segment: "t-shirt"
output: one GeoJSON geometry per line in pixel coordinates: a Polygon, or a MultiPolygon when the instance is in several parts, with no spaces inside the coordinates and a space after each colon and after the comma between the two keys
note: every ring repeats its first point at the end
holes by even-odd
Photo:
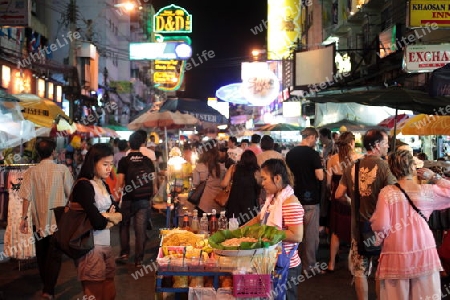
{"type": "Polygon", "coordinates": [[[243,153],[243,149],[239,147],[237,147],[233,149],[229,148],[227,151],[228,157],[234,161],[235,162],[239,162],[242,154],[243,153]]]}
{"type": "MultiPolygon", "coordinates": [[[[360,162],[359,180],[360,200],[360,211],[362,219],[370,220],[372,215],[375,210],[379,194],[382,188],[388,185],[396,183],[396,179],[392,174],[386,161],[377,156],[370,155],[364,157],[360,162]]],[[[354,187],[355,169],[355,165],[353,164],[346,168],[341,179],[340,184],[346,186],[348,194],[352,200],[351,202],[352,208],[352,227],[356,225],[355,204],[354,200],[355,198],[354,187]]],[[[356,232],[356,226],[352,229],[352,234],[356,232]]]]}
{"type": "MultiPolygon", "coordinates": [[[[154,151],[143,146],[139,148],[139,152],[141,152],[144,156],[148,156],[147,157],[151,159],[149,160],[156,161],[156,156],[154,151]]],[[[126,153],[127,156],[130,152],[130,150],[129,149],[126,153]]]]}
{"type": "MultiPolygon", "coordinates": [[[[118,167],[117,174],[124,174],[125,176],[125,185],[124,190],[125,192],[123,196],[123,200],[128,201],[133,200],[131,199],[131,195],[130,193],[126,191],[127,187],[127,185],[131,185],[131,187],[135,188],[134,184],[131,184],[127,183],[129,179],[130,178],[126,178],[128,169],[130,166],[130,162],[129,157],[136,156],[146,156],[139,152],[130,152],[127,156],[122,158],[119,162],[118,167]]],[[[149,171],[148,169],[148,174],[156,172],[155,171],[155,169],[153,163],[154,162],[148,161],[151,165],[149,171]]],[[[140,184],[138,180],[137,179],[135,183],[138,187],[140,184]]],[[[146,186],[148,182],[145,182],[146,186]]],[[[142,184],[144,184],[143,181],[142,180],[142,184]]],[[[138,199],[133,199],[136,200],[140,200],[138,199]]]]}
{"type": "MultiPolygon", "coordinates": [[[[291,226],[303,224],[304,210],[300,203],[286,203],[286,200],[282,207],[283,215],[283,229],[287,229],[288,226],[291,226]]],[[[292,257],[290,263],[290,268],[296,267],[301,263],[300,258],[297,250],[292,257]]],[[[287,242],[282,242],[285,249],[286,253],[289,253],[294,247],[297,243],[287,242]]]]}
{"type": "Polygon", "coordinates": [[[287,153],[286,158],[286,162],[294,176],[294,193],[300,201],[302,205],[312,205],[319,204],[320,200],[320,187],[321,189],[320,181],[316,179],[315,170],[323,168],[319,153],[310,147],[306,146],[296,146],[287,153]]]}

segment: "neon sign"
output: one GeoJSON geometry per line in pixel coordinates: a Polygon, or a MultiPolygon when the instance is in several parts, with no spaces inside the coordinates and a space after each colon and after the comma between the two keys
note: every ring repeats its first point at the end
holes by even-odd
{"type": "Polygon", "coordinates": [[[154,22],[155,26],[154,33],[192,33],[192,15],[188,13],[185,9],[173,4],[162,8],[154,15],[154,22]]]}

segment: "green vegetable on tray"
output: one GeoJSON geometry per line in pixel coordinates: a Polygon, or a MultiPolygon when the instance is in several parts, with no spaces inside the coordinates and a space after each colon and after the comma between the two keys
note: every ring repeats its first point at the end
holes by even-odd
{"type": "Polygon", "coordinates": [[[208,241],[211,247],[222,250],[249,250],[261,248],[267,248],[276,244],[283,240],[286,236],[283,230],[279,230],[273,226],[255,224],[255,225],[240,228],[232,231],[226,230],[219,231],[210,236],[208,241]],[[241,238],[243,237],[257,238],[257,242],[243,242],[238,246],[223,246],[221,243],[228,239],[237,238],[241,238]]]}

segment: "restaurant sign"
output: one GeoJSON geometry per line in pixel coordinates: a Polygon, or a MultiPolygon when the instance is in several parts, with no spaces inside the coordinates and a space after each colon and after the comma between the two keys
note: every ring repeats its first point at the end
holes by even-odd
{"type": "Polygon", "coordinates": [[[436,69],[442,67],[450,62],[450,45],[408,45],[406,47],[403,64],[403,68],[406,72],[411,73],[416,73],[431,72],[436,69]]]}
{"type": "Polygon", "coordinates": [[[429,26],[434,23],[441,28],[450,28],[450,0],[410,0],[409,5],[409,27],[422,27],[429,26]]]}
{"type": "Polygon", "coordinates": [[[192,33],[192,16],[183,8],[173,4],[162,8],[154,15],[154,22],[155,26],[154,33],[192,33]]]}

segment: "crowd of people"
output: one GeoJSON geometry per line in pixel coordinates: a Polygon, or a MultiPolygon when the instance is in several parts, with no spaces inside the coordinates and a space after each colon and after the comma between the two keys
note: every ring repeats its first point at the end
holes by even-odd
{"type": "MultiPolygon", "coordinates": [[[[232,137],[224,144],[212,139],[202,143],[198,142],[171,149],[167,156],[180,156],[184,158],[183,175],[183,189],[170,191],[176,194],[206,181],[205,189],[196,208],[200,214],[225,211],[228,217],[236,217],[242,227],[257,223],[275,226],[287,233],[282,246],[290,262],[288,273],[290,277],[302,274],[324,274],[334,272],[341,246],[348,245],[350,273],[354,276],[355,290],[358,299],[368,299],[368,280],[374,261],[378,267],[376,277],[380,284],[377,292],[382,299],[416,299],[440,293],[439,275],[441,265],[433,236],[426,222],[433,210],[450,207],[450,182],[425,167],[417,170],[417,160],[405,144],[390,150],[388,136],[385,131],[371,130],[363,135],[364,154],[355,152],[355,135],[348,131],[335,136],[330,130],[308,127],[301,131],[301,142],[283,155],[271,136],[253,134],[250,140],[232,137]],[[361,251],[358,223],[360,219],[370,221],[382,249],[380,255],[363,255],[361,251]],[[329,234],[330,248],[327,269],[316,271],[319,236],[324,233],[329,234]],[[220,191],[232,183],[227,203],[223,207],[215,199],[220,191]],[[406,217],[411,224],[406,230],[393,230],[406,217]],[[319,140],[323,150],[316,151],[319,140]],[[421,180],[429,180],[428,184],[421,184],[421,180]]],[[[33,229],[44,238],[36,245],[38,265],[44,287],[41,294],[50,300],[54,295],[61,257],[52,241],[52,234],[44,233],[41,229],[56,224],[49,208],[65,204],[71,192],[74,202],[79,203],[86,212],[94,228],[94,249],[75,262],[84,293],[103,299],[115,299],[114,278],[116,263],[127,263],[133,256],[135,267],[142,267],[145,257],[146,231],[150,222],[151,200],[161,188],[161,182],[177,187],[177,182],[157,180],[169,165],[164,161],[153,136],[148,140],[147,132],[140,130],[133,133],[128,140],[117,140],[112,144],[100,143],[86,146],[78,165],[80,170],[73,174],[69,168],[72,164],[70,155],[66,155],[66,165],[54,163],[55,143],[46,139],[35,143],[41,162],[26,172],[20,192],[23,199],[23,218],[20,227],[25,233],[28,229],[26,219],[28,208],[32,211],[33,229]],[[120,252],[115,257],[110,244],[110,229],[118,221],[110,219],[109,213],[119,211],[123,216],[119,224],[120,240],[120,252]],[[130,247],[130,225],[134,223],[135,245],[134,254],[130,247]]],[[[286,299],[298,299],[298,286],[289,286],[286,299]]]]}

